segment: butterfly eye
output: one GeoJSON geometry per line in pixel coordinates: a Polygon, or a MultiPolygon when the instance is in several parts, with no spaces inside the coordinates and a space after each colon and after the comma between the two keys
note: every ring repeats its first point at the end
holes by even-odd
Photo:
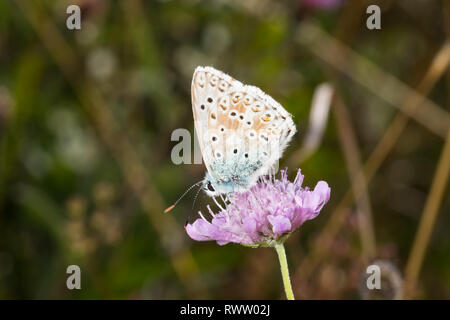
{"type": "Polygon", "coordinates": [[[212,192],[215,192],[215,190],[210,181],[208,181],[207,185],[207,189],[212,192]]]}
{"type": "Polygon", "coordinates": [[[242,121],[244,120],[244,115],[242,114],[239,115],[239,120],[242,121]]]}
{"type": "Polygon", "coordinates": [[[205,106],[203,103],[200,107],[201,110],[205,110],[205,106]]]}
{"type": "Polygon", "coordinates": [[[224,126],[220,126],[219,131],[220,129],[220,132],[224,133],[226,129],[225,128],[224,126]]]}
{"type": "Polygon", "coordinates": [[[250,139],[254,139],[256,137],[256,133],[255,130],[250,130],[248,134],[250,139]]]}
{"type": "Polygon", "coordinates": [[[222,159],[222,154],[220,152],[216,152],[216,158],[220,159],[221,157],[222,159]]]}
{"type": "Polygon", "coordinates": [[[215,135],[214,134],[211,138],[211,141],[215,142],[218,141],[218,137],[215,135]]]}
{"type": "Polygon", "coordinates": [[[211,113],[211,119],[216,120],[217,118],[215,113],[211,113]]]}
{"type": "Polygon", "coordinates": [[[251,122],[250,120],[246,122],[246,125],[249,127],[253,126],[252,125],[252,120],[251,122]]]}
{"type": "Polygon", "coordinates": [[[208,103],[212,103],[213,102],[213,98],[209,97],[208,96],[207,101],[208,103]]]}

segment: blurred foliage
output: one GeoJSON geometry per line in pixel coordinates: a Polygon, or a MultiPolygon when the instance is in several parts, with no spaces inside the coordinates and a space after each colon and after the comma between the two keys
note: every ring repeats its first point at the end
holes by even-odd
{"type": "MultiPolygon", "coordinates": [[[[0,299],[21,298],[136,298],[143,299],[198,298],[277,299],[282,297],[281,279],[274,250],[245,248],[234,245],[218,246],[214,243],[197,243],[188,238],[182,226],[211,201],[202,193],[192,211],[193,192],[170,213],[177,223],[172,225],[161,211],[204,175],[204,165],[173,165],[170,156],[172,147],[171,132],[178,128],[186,128],[194,133],[189,91],[192,74],[197,65],[211,65],[246,83],[258,86],[277,100],[292,114],[299,129],[283,159],[289,159],[300,146],[307,127],[312,95],[318,84],[328,80],[330,67],[295,41],[296,29],[302,21],[312,21],[330,34],[347,18],[352,1],[343,1],[335,7],[318,7],[298,1],[183,0],[121,1],[91,0],[25,1],[0,1],[0,299]],[[66,9],[69,4],[80,4],[82,11],[82,29],[70,31],[66,27],[66,9]],[[73,264],[80,265],[82,272],[82,290],[69,291],[66,287],[66,267],[73,264]],[[71,60],[67,67],[57,59],[60,40],[68,45],[71,60]],[[145,177],[133,173],[138,161],[145,166],[145,177]],[[142,178],[147,192],[139,192],[142,178]],[[138,157],[129,156],[132,149],[138,157]]],[[[376,259],[387,260],[403,273],[444,140],[412,120],[369,185],[377,245],[376,259]]],[[[382,30],[370,31],[365,28],[366,13],[354,12],[357,24],[352,27],[348,46],[411,86],[416,85],[425,72],[433,55],[448,36],[450,23],[444,1],[382,1],[382,30]]],[[[332,198],[317,219],[304,225],[297,236],[287,241],[287,252],[293,274],[311,249],[312,241],[329,219],[333,209],[351,184],[334,119],[331,115],[321,147],[301,165],[306,185],[313,186],[319,180],[326,180],[332,188],[332,198]]],[[[356,222],[354,207],[343,228],[310,279],[292,283],[303,298],[359,298],[360,280],[365,272],[356,222]]],[[[339,90],[350,112],[363,162],[369,155],[398,111],[345,76],[339,76],[339,90]]],[[[450,197],[446,192],[420,278],[419,298],[450,298],[450,244],[449,223],[450,197]]],[[[450,77],[443,76],[431,93],[430,99],[448,110],[450,77]]]]}

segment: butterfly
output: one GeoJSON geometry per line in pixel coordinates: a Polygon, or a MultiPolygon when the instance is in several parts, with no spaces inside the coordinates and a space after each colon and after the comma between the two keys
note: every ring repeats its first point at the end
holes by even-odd
{"type": "Polygon", "coordinates": [[[192,105],[195,129],[204,161],[207,171],[204,179],[190,187],[174,204],[167,208],[164,212],[170,212],[182,198],[194,187],[200,184],[202,189],[211,197],[245,191],[252,187],[261,176],[271,173],[274,169],[284,150],[296,132],[296,128],[291,115],[276,101],[257,87],[243,84],[239,81],[224,73],[209,66],[203,67],[199,66],[195,69],[192,80],[191,89],[192,105]]]}
{"type": "Polygon", "coordinates": [[[203,158],[207,171],[205,177],[201,182],[203,190],[211,197],[220,195],[246,191],[256,183],[259,177],[271,173],[295,132],[296,128],[291,115],[276,101],[257,87],[244,84],[228,75],[211,67],[198,66],[194,71],[191,87],[192,106],[195,128],[203,158]]]}

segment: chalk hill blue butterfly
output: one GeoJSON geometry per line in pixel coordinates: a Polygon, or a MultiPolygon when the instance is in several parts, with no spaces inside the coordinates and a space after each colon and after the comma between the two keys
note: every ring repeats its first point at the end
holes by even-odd
{"type": "Polygon", "coordinates": [[[226,74],[211,67],[197,67],[194,71],[191,88],[192,104],[195,127],[207,173],[202,183],[202,187],[209,196],[214,196],[247,190],[257,182],[258,178],[271,172],[294,134],[296,130],[292,117],[280,104],[257,87],[245,85],[226,74]]]}

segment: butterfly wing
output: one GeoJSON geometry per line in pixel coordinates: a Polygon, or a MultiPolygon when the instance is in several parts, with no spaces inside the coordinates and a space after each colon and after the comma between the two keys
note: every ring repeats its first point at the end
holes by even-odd
{"type": "Polygon", "coordinates": [[[208,140],[210,127],[210,119],[215,120],[214,118],[217,114],[218,105],[217,102],[219,97],[228,93],[229,89],[234,85],[240,85],[239,81],[233,79],[229,76],[211,67],[197,67],[193,76],[191,88],[191,94],[194,122],[196,132],[199,144],[206,167],[211,176],[215,179],[220,179],[211,168],[210,165],[214,158],[211,157],[211,151],[207,152],[206,149],[211,149],[211,145],[208,140]]]}
{"type": "Polygon", "coordinates": [[[255,182],[259,176],[267,174],[278,160],[296,130],[290,114],[276,101],[256,87],[246,85],[211,67],[198,67],[194,73],[192,85],[192,100],[195,126],[204,161],[208,171],[213,180],[224,186],[224,191],[234,191],[247,188],[255,182]]]}

